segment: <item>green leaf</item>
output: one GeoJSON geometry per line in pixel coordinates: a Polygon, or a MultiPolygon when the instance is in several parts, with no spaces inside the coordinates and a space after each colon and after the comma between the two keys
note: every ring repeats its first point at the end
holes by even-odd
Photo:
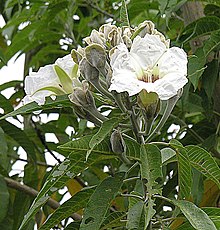
{"type": "Polygon", "coordinates": [[[120,11],[120,18],[121,26],[127,26],[129,27],[130,25],[128,15],[127,8],[125,0],[122,0],[122,5],[120,11]]]}
{"type": "Polygon", "coordinates": [[[64,219],[68,217],[72,214],[80,210],[86,206],[90,197],[94,191],[94,188],[89,188],[79,192],[73,196],[59,207],[59,208],[55,210],[52,214],[46,221],[42,226],[40,229],[43,230],[51,229],[52,228],[56,225],[58,224],[64,219]]]}
{"type": "Polygon", "coordinates": [[[172,200],[172,203],[178,207],[179,207],[181,211],[189,221],[190,223],[195,229],[200,230],[217,230],[217,229],[214,224],[209,217],[203,210],[199,208],[194,204],[188,201],[182,200],[172,200]]]}
{"type": "Polygon", "coordinates": [[[14,110],[12,105],[11,105],[9,100],[4,96],[1,94],[0,95],[0,106],[4,111],[4,113],[8,113],[14,110]]]}
{"type": "Polygon", "coordinates": [[[211,33],[212,32],[220,29],[220,18],[219,18],[215,16],[208,16],[200,18],[199,19],[186,26],[186,27],[183,32],[184,36],[184,37],[188,38],[183,42],[185,42],[192,39],[197,37],[206,35],[211,33]]]}
{"type": "Polygon", "coordinates": [[[91,139],[89,143],[89,147],[92,148],[87,152],[86,159],[88,159],[88,157],[92,151],[95,146],[99,144],[105,139],[107,135],[109,135],[113,128],[117,126],[120,121],[120,119],[116,118],[112,118],[108,120],[104,122],[103,122],[99,130],[91,139]]]}
{"type": "Polygon", "coordinates": [[[8,150],[8,148],[7,141],[6,141],[4,132],[0,126],[0,159],[1,165],[4,169],[5,170],[7,171],[8,167],[8,165],[9,161],[7,156],[8,150]]]}
{"type": "Polygon", "coordinates": [[[156,211],[154,209],[155,204],[153,200],[150,198],[149,198],[146,208],[145,212],[147,213],[145,213],[146,217],[146,226],[148,226],[152,218],[156,213],[156,211]]]}
{"type": "Polygon", "coordinates": [[[127,214],[124,212],[114,212],[112,213],[106,217],[100,229],[101,230],[111,229],[117,227],[125,226],[125,221],[121,221],[127,214]]]}
{"type": "MultiPolygon", "coordinates": [[[[59,148],[64,151],[69,151],[67,152],[76,151],[85,151],[85,156],[86,154],[86,152],[90,150],[89,144],[92,137],[93,136],[86,136],[76,140],[74,140],[67,143],[58,147],[59,148]]],[[[124,140],[126,144],[126,156],[132,159],[140,160],[140,150],[139,152],[140,145],[135,141],[129,138],[124,138],[124,140]]],[[[95,146],[92,151],[92,154],[97,153],[105,155],[115,155],[116,158],[116,156],[112,151],[110,145],[110,143],[108,139],[106,140],[105,138],[100,144],[95,146]]]]}
{"type": "Polygon", "coordinates": [[[192,181],[192,176],[191,167],[188,155],[186,150],[182,145],[181,147],[181,143],[178,143],[178,141],[171,140],[170,143],[171,146],[175,149],[177,158],[178,167],[178,171],[179,189],[179,196],[182,198],[187,198],[189,197],[191,193],[192,181]]]}
{"type": "Polygon", "coordinates": [[[137,201],[130,209],[129,207],[127,221],[127,226],[126,224],[127,229],[131,230],[136,229],[146,229],[145,216],[145,212],[146,212],[145,208],[145,204],[144,201],[137,201]]]}
{"type": "Polygon", "coordinates": [[[50,174],[47,179],[43,186],[38,195],[35,199],[31,207],[25,217],[19,229],[24,229],[25,226],[37,212],[48,200],[53,193],[64,186],[67,182],[68,180],[72,178],[76,175],[81,172],[85,169],[88,168],[95,163],[101,161],[105,159],[110,159],[114,157],[115,156],[109,155],[105,155],[98,153],[94,153],[85,163],[85,152],[83,151],[75,151],[70,154],[66,160],[64,160],[61,164],[56,166],[50,174]]]}
{"type": "Polygon", "coordinates": [[[204,54],[207,56],[213,51],[216,50],[218,50],[220,46],[220,29],[217,31],[212,33],[209,39],[205,41],[205,43],[203,47],[204,54]]]}
{"type": "Polygon", "coordinates": [[[1,121],[0,122],[0,126],[3,130],[5,134],[6,134],[16,141],[26,152],[31,159],[34,160],[36,159],[35,151],[36,149],[33,143],[29,138],[24,131],[15,126],[9,122],[4,120],[3,120],[1,121]]]}
{"type": "Polygon", "coordinates": [[[1,223],[4,219],[8,211],[9,199],[9,194],[7,186],[3,176],[1,174],[0,177],[0,202],[1,206],[0,211],[0,221],[1,223]]]}
{"type": "MultiPolygon", "coordinates": [[[[218,208],[212,207],[208,207],[210,208],[200,208],[208,215],[215,225],[217,229],[220,229],[220,209],[218,208]]],[[[178,227],[177,230],[194,230],[194,229],[187,220],[186,222],[185,222],[178,227]]]]}
{"type": "Polygon", "coordinates": [[[199,50],[198,48],[195,54],[189,58],[188,65],[188,77],[190,81],[193,85],[195,90],[197,89],[199,80],[203,73],[206,67],[204,67],[206,60],[203,50],[200,48],[199,50]]]}
{"type": "Polygon", "coordinates": [[[82,222],[80,226],[80,230],[87,230],[85,229],[91,230],[91,229],[95,230],[99,230],[101,226],[108,209],[110,206],[111,202],[115,197],[122,186],[125,173],[118,173],[113,177],[109,177],[102,181],[98,186],[95,191],[92,195],[90,199],[86,208],[85,209],[82,222]]]}
{"type": "Polygon", "coordinates": [[[61,68],[57,65],[54,66],[55,72],[57,73],[57,77],[58,76],[64,91],[67,93],[72,93],[73,89],[73,83],[71,79],[67,73],[61,68]]]}
{"type": "Polygon", "coordinates": [[[146,145],[141,145],[140,152],[141,176],[143,179],[147,179],[147,183],[146,183],[148,194],[149,192],[149,196],[152,196],[154,194],[161,194],[161,189],[154,188],[159,184],[156,181],[157,179],[162,177],[162,170],[161,153],[157,146],[156,146],[152,144],[144,144],[146,145]]]}
{"type": "Polygon", "coordinates": [[[212,97],[217,83],[219,71],[218,66],[219,68],[219,64],[217,59],[214,59],[212,62],[208,63],[207,62],[207,67],[203,75],[202,80],[202,84],[209,99],[211,100],[212,97]]]}
{"type": "Polygon", "coordinates": [[[9,117],[31,113],[35,111],[44,110],[55,108],[71,107],[72,103],[69,100],[67,95],[60,95],[62,96],[57,96],[56,100],[52,100],[49,96],[46,101],[46,102],[43,106],[39,106],[37,103],[33,102],[30,103],[25,105],[10,113],[5,115],[5,116],[0,117],[0,120],[5,119],[9,117]]]}
{"type": "Polygon", "coordinates": [[[219,183],[220,177],[220,170],[217,164],[211,154],[204,149],[198,146],[189,145],[191,146],[186,146],[186,150],[188,154],[190,162],[191,165],[200,172],[208,178],[210,179],[217,184],[220,189],[220,181],[219,183]]]}

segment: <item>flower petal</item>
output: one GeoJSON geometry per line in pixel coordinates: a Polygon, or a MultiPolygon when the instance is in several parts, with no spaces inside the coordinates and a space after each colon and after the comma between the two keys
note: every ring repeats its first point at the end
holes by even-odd
{"type": "Polygon", "coordinates": [[[167,49],[164,43],[161,41],[159,36],[158,35],[154,35],[146,34],[144,38],[139,37],[141,36],[136,36],[131,47],[131,51],[130,52],[132,56],[136,59],[139,64],[143,69],[152,68],[159,59],[165,52],[167,49]]]}
{"type": "Polygon", "coordinates": [[[69,54],[61,58],[58,58],[55,63],[57,65],[61,68],[70,76],[71,76],[72,70],[75,64],[71,56],[71,54],[69,54]]]}
{"type": "Polygon", "coordinates": [[[165,52],[158,62],[159,73],[159,77],[162,78],[167,74],[172,73],[183,74],[181,75],[186,76],[187,74],[187,56],[183,49],[181,49],[177,47],[173,47],[169,49],[165,52]]]}

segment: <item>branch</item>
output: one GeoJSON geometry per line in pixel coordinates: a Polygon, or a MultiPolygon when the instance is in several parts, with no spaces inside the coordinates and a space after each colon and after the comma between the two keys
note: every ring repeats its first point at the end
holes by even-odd
{"type": "MultiPolygon", "coordinates": [[[[12,188],[25,193],[30,196],[35,197],[38,195],[38,191],[26,185],[22,184],[17,181],[14,180],[10,178],[4,177],[4,179],[8,187],[12,188]]],[[[55,209],[56,209],[61,205],[58,202],[51,198],[50,197],[46,204],[52,208],[55,209]]],[[[80,220],[82,219],[81,215],[77,214],[78,213],[74,213],[70,215],[74,220],[80,220]]]]}
{"type": "Polygon", "coordinates": [[[114,19],[114,15],[107,12],[101,9],[100,8],[89,1],[88,3],[86,0],[86,4],[90,6],[92,8],[104,15],[114,19]]]}

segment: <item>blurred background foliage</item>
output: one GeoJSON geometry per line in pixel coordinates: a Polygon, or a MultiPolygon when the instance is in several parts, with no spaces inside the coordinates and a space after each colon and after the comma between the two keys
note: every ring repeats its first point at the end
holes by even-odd
{"type": "MultiPolygon", "coordinates": [[[[219,72],[220,22],[220,2],[212,0],[202,1],[172,0],[131,0],[127,2],[130,25],[134,27],[145,20],[151,20],[156,24],[156,28],[165,34],[171,41],[171,45],[183,47],[187,53],[189,58],[188,71],[189,82],[184,88],[183,95],[179,101],[166,124],[158,135],[154,137],[153,141],[168,141],[173,138],[180,140],[183,145],[195,144],[206,148],[219,162],[220,156],[220,86],[219,72]]],[[[0,29],[0,67],[7,65],[8,61],[15,55],[19,56],[25,53],[24,78],[30,70],[36,71],[40,67],[53,62],[59,57],[66,55],[74,48],[85,45],[83,38],[89,35],[92,29],[98,29],[102,24],[110,22],[120,24],[120,11],[121,1],[110,0],[106,1],[96,0],[47,0],[0,0],[0,13],[5,22],[5,26],[0,29]]],[[[94,133],[98,130],[89,125],[87,121],[77,118],[69,103],[65,99],[61,101],[62,107],[58,102],[52,108],[48,105],[40,115],[32,114],[26,114],[9,119],[0,121],[0,201],[1,205],[0,214],[0,229],[8,230],[10,229],[17,230],[34,197],[17,190],[10,188],[10,183],[3,178],[10,178],[16,181],[20,181],[36,190],[40,190],[53,166],[46,160],[46,156],[50,156],[59,164],[66,155],[58,146],[74,138],[94,133]],[[27,162],[23,171],[18,173],[13,172],[12,165],[19,161],[27,162]],[[56,135],[55,142],[45,137],[48,133],[56,135]],[[26,153],[27,158],[21,160],[20,149],[26,153]]],[[[83,171],[73,180],[68,181],[67,187],[69,192],[72,196],[83,187],[97,184],[109,175],[114,175],[120,166],[120,162],[113,160],[103,160],[83,171]],[[108,168],[107,172],[103,170],[106,165],[108,168]]],[[[195,170],[193,188],[193,200],[197,205],[218,207],[219,190],[216,185],[207,180],[203,185],[203,176],[195,170]]],[[[12,81],[0,85],[0,106],[2,115],[11,112],[17,106],[24,95],[22,81],[12,81]],[[14,93],[7,100],[2,92],[9,88],[14,88],[14,93]]],[[[176,192],[177,180],[177,174],[176,163],[170,163],[164,169],[169,181],[163,190],[164,196],[174,196],[176,192]]],[[[46,218],[53,211],[47,205],[34,218],[39,227],[46,218]]],[[[113,205],[116,210],[121,212],[125,211],[124,203],[118,198],[113,205]]],[[[62,193],[57,192],[52,195],[55,200],[60,201],[67,192],[62,193]]],[[[164,212],[161,204],[158,208],[166,216],[170,216],[169,211],[164,212]]],[[[33,229],[34,221],[28,224],[27,229],[33,229]]],[[[172,229],[177,229],[178,225],[173,224],[172,229]]],[[[96,105],[101,105],[98,99],[96,105]]],[[[8,78],[1,75],[0,78],[8,78]]]]}

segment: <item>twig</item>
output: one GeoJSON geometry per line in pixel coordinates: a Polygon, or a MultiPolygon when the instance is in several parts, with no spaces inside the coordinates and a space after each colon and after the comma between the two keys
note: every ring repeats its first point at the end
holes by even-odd
{"type": "Polygon", "coordinates": [[[86,4],[90,6],[92,8],[104,15],[114,19],[114,15],[109,13],[104,10],[100,9],[100,8],[89,1],[86,1],[86,4]]]}
{"type": "MultiPolygon", "coordinates": [[[[25,193],[29,195],[29,196],[36,197],[38,195],[38,191],[26,185],[22,184],[17,181],[14,180],[10,178],[4,177],[4,181],[5,180],[8,187],[13,188],[17,190],[25,193]]],[[[46,204],[52,208],[55,209],[56,209],[61,205],[58,202],[51,198],[50,197],[46,204]]],[[[80,220],[82,219],[81,215],[77,214],[78,213],[74,213],[70,215],[74,220],[80,220]]]]}
{"type": "Polygon", "coordinates": [[[56,157],[54,153],[50,150],[44,138],[41,133],[41,132],[38,128],[33,120],[31,119],[32,122],[36,131],[37,135],[39,138],[41,142],[45,148],[51,155],[60,165],[62,162],[59,158],[56,157]]]}
{"type": "MultiPolygon", "coordinates": [[[[7,155],[7,156],[19,161],[27,162],[28,163],[32,162],[33,161],[26,160],[28,159],[24,159],[8,154],[7,155]]],[[[37,161],[33,163],[36,163],[38,165],[48,167],[54,167],[54,165],[50,165],[44,162],[37,161]]]]}

